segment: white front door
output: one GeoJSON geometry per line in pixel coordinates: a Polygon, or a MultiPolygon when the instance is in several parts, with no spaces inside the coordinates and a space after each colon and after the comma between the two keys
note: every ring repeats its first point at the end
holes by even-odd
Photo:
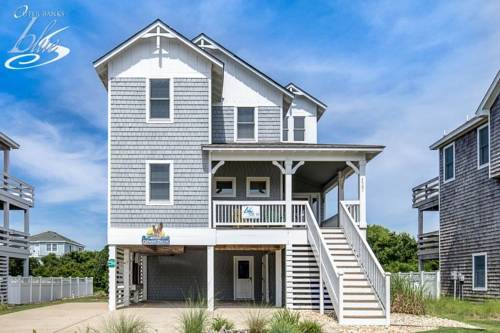
{"type": "Polygon", "coordinates": [[[234,256],[234,299],[237,300],[254,300],[254,258],[251,256],[234,256]]]}

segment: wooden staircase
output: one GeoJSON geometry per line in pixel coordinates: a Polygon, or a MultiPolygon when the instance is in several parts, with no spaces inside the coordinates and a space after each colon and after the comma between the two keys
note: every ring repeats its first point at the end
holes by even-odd
{"type": "Polygon", "coordinates": [[[343,278],[343,316],[345,324],[358,325],[382,325],[386,324],[386,319],[384,311],[357,258],[348,243],[343,228],[323,228],[321,232],[333,259],[335,266],[344,273],[343,278]]]}

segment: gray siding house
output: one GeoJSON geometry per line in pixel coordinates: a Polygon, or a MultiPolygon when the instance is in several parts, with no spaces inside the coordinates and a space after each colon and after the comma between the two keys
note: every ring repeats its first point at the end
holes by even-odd
{"type": "Polygon", "coordinates": [[[366,242],[366,164],[384,149],[381,145],[317,144],[317,124],[328,106],[295,84],[283,86],[205,34],[189,39],[160,20],[156,20],[96,60],[93,65],[108,93],[109,141],[108,227],[109,261],[109,310],[140,302],[177,301],[193,297],[203,297],[211,311],[221,302],[252,301],[293,309],[334,310],[341,324],[387,324],[390,318],[389,277],[383,270],[366,242]],[[344,201],[344,182],[350,176],[358,179],[358,200],[344,201]],[[334,219],[325,215],[326,193],[337,190],[339,200],[331,204],[338,208],[334,219]],[[328,218],[336,223],[323,223],[328,218]]]}
{"type": "Polygon", "coordinates": [[[466,298],[500,298],[500,102],[498,97],[500,92],[500,73],[499,71],[477,110],[475,116],[434,143],[430,148],[439,152],[439,179],[415,188],[414,207],[439,208],[440,222],[438,235],[439,247],[434,246],[436,239],[419,237],[419,252],[431,248],[438,252],[441,272],[441,290],[444,295],[460,295],[466,298]]]}
{"type": "Polygon", "coordinates": [[[30,257],[40,258],[50,254],[53,254],[57,256],[61,256],[67,254],[67,253],[83,251],[85,246],[79,243],[57,233],[52,231],[47,231],[29,237],[30,257]]]}

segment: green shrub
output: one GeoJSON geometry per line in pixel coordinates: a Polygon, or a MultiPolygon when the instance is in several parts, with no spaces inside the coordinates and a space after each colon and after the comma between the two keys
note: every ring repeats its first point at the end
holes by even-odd
{"type": "Polygon", "coordinates": [[[500,300],[487,300],[479,302],[474,302],[463,300],[455,300],[449,297],[443,297],[437,300],[428,299],[426,303],[426,312],[431,315],[457,320],[461,321],[465,320],[484,319],[500,319],[500,300]]]}
{"type": "Polygon", "coordinates": [[[395,313],[402,313],[418,315],[422,315],[426,313],[426,302],[427,298],[425,290],[423,287],[416,286],[408,279],[394,274],[391,278],[391,311],[395,313]]]}
{"type": "Polygon", "coordinates": [[[271,320],[272,323],[283,323],[290,324],[290,325],[298,327],[298,326],[300,319],[300,314],[297,312],[292,312],[291,310],[287,309],[283,309],[274,313],[271,320]]]}
{"type": "Polygon", "coordinates": [[[133,315],[127,315],[123,313],[119,313],[121,315],[112,317],[105,322],[101,330],[95,330],[89,329],[92,331],[102,333],[146,333],[151,331],[145,321],[133,315]]]}
{"type": "Polygon", "coordinates": [[[322,327],[318,322],[311,320],[304,320],[299,323],[299,331],[302,333],[322,333],[322,327]]]}
{"type": "Polygon", "coordinates": [[[267,333],[267,328],[269,321],[267,317],[259,310],[251,310],[248,315],[246,321],[246,325],[248,329],[248,333],[267,333]]]}
{"type": "Polygon", "coordinates": [[[278,321],[271,321],[269,332],[270,333],[301,333],[298,326],[298,323],[294,323],[286,321],[276,320],[278,321]]]}
{"type": "Polygon", "coordinates": [[[183,313],[180,320],[181,322],[181,326],[179,330],[182,333],[202,333],[206,332],[207,327],[209,318],[208,319],[208,314],[206,309],[202,307],[195,307],[197,308],[192,308],[183,313]]]}
{"type": "Polygon", "coordinates": [[[227,330],[231,330],[234,329],[234,323],[227,319],[220,316],[218,316],[214,318],[213,317],[212,322],[210,328],[215,332],[219,332],[223,329],[227,330]]]}

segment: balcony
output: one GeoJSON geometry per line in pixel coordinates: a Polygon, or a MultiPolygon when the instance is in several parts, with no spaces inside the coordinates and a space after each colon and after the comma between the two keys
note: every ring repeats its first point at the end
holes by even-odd
{"type": "Polygon", "coordinates": [[[439,231],[432,231],[434,232],[423,233],[418,236],[418,247],[417,252],[418,258],[422,260],[439,259],[439,231]]]}
{"type": "Polygon", "coordinates": [[[8,174],[4,173],[2,177],[2,181],[0,183],[0,195],[3,195],[24,206],[32,207],[34,202],[34,190],[32,186],[19,179],[8,174]]]}
{"type": "Polygon", "coordinates": [[[439,205],[439,177],[436,177],[417,186],[412,189],[412,207],[417,208],[421,210],[437,210],[439,205]]]}
{"type": "Polygon", "coordinates": [[[0,251],[6,251],[10,253],[17,254],[25,254],[29,253],[28,233],[23,232],[7,228],[0,227],[0,251]]]}
{"type": "Polygon", "coordinates": [[[213,201],[213,228],[228,227],[263,227],[268,228],[305,227],[306,221],[306,201],[292,201],[288,218],[287,213],[287,206],[286,201],[218,201],[213,201]]]}

